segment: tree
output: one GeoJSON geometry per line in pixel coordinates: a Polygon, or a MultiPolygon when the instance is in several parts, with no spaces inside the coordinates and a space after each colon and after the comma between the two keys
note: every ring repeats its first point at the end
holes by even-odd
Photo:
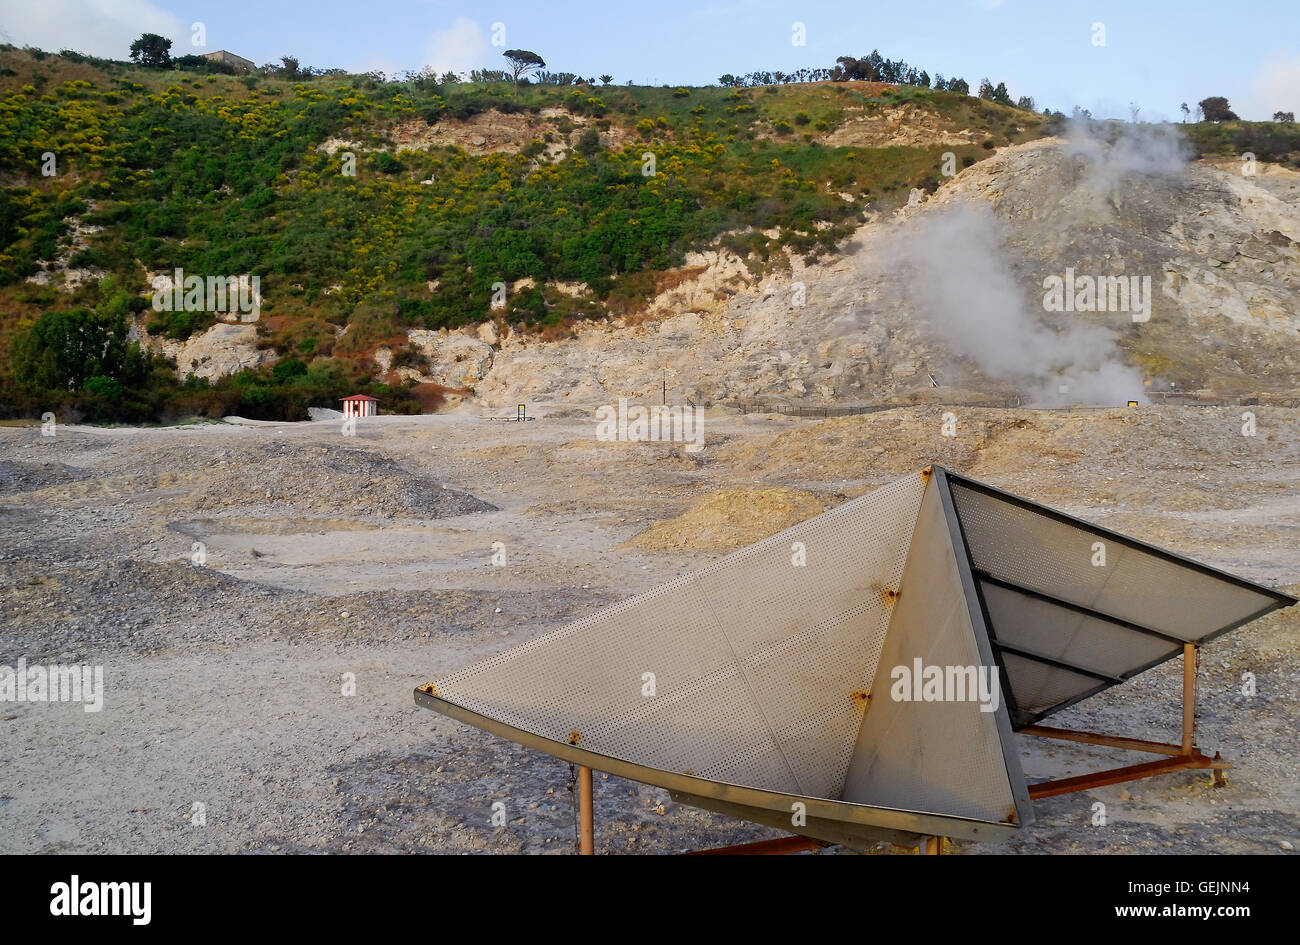
{"type": "Polygon", "coordinates": [[[102,375],[96,375],[87,379],[84,385],[84,389],[91,394],[113,401],[121,400],[123,392],[123,386],[115,379],[102,375]]]}
{"type": "Polygon", "coordinates": [[[1278,111],[1273,114],[1273,122],[1295,123],[1295,119],[1294,112],[1286,111],[1278,111]]]}
{"type": "Polygon", "coordinates": [[[1029,96],[1022,96],[1017,100],[1016,107],[1028,111],[1036,111],[1036,104],[1033,98],[1029,96]]]}
{"type": "Polygon", "coordinates": [[[837,64],[833,72],[833,78],[837,81],[849,81],[860,80],[868,78],[868,70],[871,66],[867,61],[848,56],[841,56],[836,59],[837,64]]]}
{"type": "Polygon", "coordinates": [[[610,85],[613,79],[612,75],[607,74],[603,74],[599,76],[599,78],[603,85],[610,85]]]}
{"type": "Polygon", "coordinates": [[[993,96],[994,88],[990,80],[986,77],[981,80],[978,89],[978,97],[982,99],[991,100],[993,96]]]}
{"type": "Polygon", "coordinates": [[[504,51],[503,56],[509,61],[515,87],[515,93],[517,94],[521,78],[545,68],[546,64],[542,57],[532,51],[518,49],[504,51]]]}
{"type": "Polygon", "coordinates": [[[948,90],[952,92],[956,92],[966,96],[970,94],[969,84],[962,78],[951,78],[948,83],[948,90]]]}
{"type": "Polygon", "coordinates": [[[1217,96],[1207,98],[1198,103],[1206,121],[1217,122],[1239,120],[1238,116],[1230,109],[1228,100],[1224,97],[1217,96]]]}
{"type": "Polygon", "coordinates": [[[170,52],[172,41],[158,34],[152,33],[144,33],[130,45],[130,58],[143,67],[165,69],[172,67],[170,52]]]}
{"type": "Polygon", "coordinates": [[[187,54],[187,55],[175,57],[172,61],[172,65],[179,70],[190,70],[194,71],[204,69],[216,65],[203,56],[194,54],[187,54]]]}
{"type": "Polygon", "coordinates": [[[85,309],[73,309],[66,311],[45,311],[35,322],[16,336],[13,345],[13,370],[15,378],[23,388],[34,392],[42,390],[78,390],[94,377],[123,378],[131,358],[126,319],[122,314],[98,313],[85,309]]]}
{"type": "Polygon", "coordinates": [[[1190,109],[1187,103],[1183,102],[1180,106],[1180,110],[1182,111],[1183,115],[1183,122],[1186,123],[1190,114],[1190,109]]]}

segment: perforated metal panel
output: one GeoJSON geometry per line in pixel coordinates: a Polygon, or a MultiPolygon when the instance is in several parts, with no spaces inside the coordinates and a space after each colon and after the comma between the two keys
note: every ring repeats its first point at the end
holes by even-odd
{"type": "Polygon", "coordinates": [[[1210,574],[1191,561],[1182,561],[1078,520],[1068,521],[1018,502],[1014,502],[955,480],[953,484],[954,498],[967,540],[973,567],[996,578],[1192,642],[1250,616],[1278,599],[1266,589],[1210,574]],[[1094,566],[1095,543],[1104,545],[1105,566],[1094,566]]]}
{"type": "Polygon", "coordinates": [[[1017,726],[1027,725],[1084,697],[1182,653],[1183,642],[1199,643],[1293,601],[1291,597],[976,482],[949,475],[954,503],[990,625],[990,634],[1004,664],[1017,726]]]}
{"type": "Polygon", "coordinates": [[[1171,658],[1182,653],[1181,645],[1168,639],[1134,632],[1114,623],[1059,606],[1011,588],[981,581],[980,586],[1000,647],[1017,649],[1026,653],[1070,664],[1084,670],[1110,677],[1122,677],[1137,667],[1147,666],[1163,658],[1171,658]]]}
{"type": "Polygon", "coordinates": [[[1015,696],[1017,707],[1023,712],[1040,717],[1055,707],[1097,690],[1100,682],[1092,677],[1011,654],[1004,651],[1002,657],[1008,683],[1015,696]]]}
{"type": "MultiPolygon", "coordinates": [[[[844,799],[993,821],[1005,820],[1013,815],[1016,802],[995,712],[983,710],[976,699],[931,701],[910,701],[908,682],[919,659],[921,667],[971,667],[986,675],[988,694],[1000,699],[999,667],[981,657],[971,612],[958,572],[958,561],[938,488],[925,492],[902,583],[901,593],[877,673],[871,706],[859,733],[844,792],[844,799]],[[897,686],[891,684],[895,673],[909,673],[897,686]]],[[[1014,778],[1023,780],[1017,768],[1014,778]]]]}
{"type": "Polygon", "coordinates": [[[886,592],[898,587],[923,489],[923,480],[914,473],[722,559],[702,571],[627,600],[434,682],[439,697],[517,728],[563,743],[576,731],[583,749],[669,771],[687,772],[716,781],[814,797],[838,798],[865,703],[852,694],[870,690],[892,609],[886,592]],[[643,695],[646,673],[654,676],[654,696],[643,695]],[[799,542],[805,564],[795,564],[799,542]]]}
{"type": "Polygon", "coordinates": [[[421,687],[416,702],[561,757],[668,788],[678,797],[774,825],[786,822],[792,800],[807,800],[809,835],[848,841],[924,833],[976,839],[1003,839],[1033,816],[1011,731],[1180,652],[1184,641],[1203,641],[1294,599],[936,468],[933,475],[910,475],[678,579],[421,687]],[[890,697],[891,670],[917,659],[929,666],[999,668],[1003,698],[992,713],[969,700],[909,701],[890,697]],[[1106,545],[1106,565],[1093,567],[1096,541],[1106,545]]]}

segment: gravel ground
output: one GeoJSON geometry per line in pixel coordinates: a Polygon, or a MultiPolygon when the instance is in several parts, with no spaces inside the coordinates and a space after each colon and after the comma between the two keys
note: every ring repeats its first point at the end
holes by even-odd
{"type": "MultiPolygon", "coordinates": [[[[715,533],[693,536],[700,499],[724,491],[788,488],[808,491],[830,505],[933,461],[1249,577],[1296,591],[1300,576],[1300,411],[1257,407],[1258,436],[1241,437],[1239,412],[1226,407],[1086,412],[963,410],[956,439],[939,437],[941,410],[921,408],[827,421],[711,415],[706,450],[690,455],[671,445],[597,443],[591,414],[570,410],[526,424],[485,422],[469,409],[442,416],[375,418],[344,438],[336,421],[295,424],[230,423],[156,429],[60,427],[52,439],[33,428],[0,427],[0,663],[102,665],[105,708],[90,714],[74,703],[0,703],[0,852],[568,852],[574,843],[568,766],[414,707],[410,691],[426,680],[700,566],[722,552],[715,533]],[[635,540],[655,523],[674,539],[649,551],[635,540]],[[507,826],[490,826],[494,801],[505,804],[507,826]]],[[[1038,823],[993,849],[957,842],[953,852],[1276,852],[1300,842],[1300,781],[1293,734],[1300,728],[1300,615],[1286,610],[1207,646],[1201,678],[1200,745],[1235,761],[1227,787],[1213,789],[1206,774],[1173,775],[1038,802],[1038,823]],[[1258,695],[1240,695],[1243,672],[1257,677],[1258,695]],[[1106,825],[1092,824],[1096,802],[1106,804],[1106,825]]],[[[597,775],[597,844],[603,852],[670,852],[779,835],[671,802],[665,791],[597,775]]],[[[1055,717],[1055,723],[1151,738],[1176,738],[1182,668],[1174,661],[1055,717]]],[[[1019,737],[1030,778],[1067,775],[1142,757],[1019,737]]],[[[725,541],[744,544],[781,525],[769,516],[731,524],[725,541]]]]}

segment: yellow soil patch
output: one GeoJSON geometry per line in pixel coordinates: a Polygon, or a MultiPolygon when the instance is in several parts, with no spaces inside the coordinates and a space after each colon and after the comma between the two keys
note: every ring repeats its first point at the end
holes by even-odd
{"type": "Polygon", "coordinates": [[[697,501],[679,517],[659,522],[629,541],[628,545],[652,551],[695,550],[730,552],[753,543],[814,516],[836,503],[834,498],[791,488],[777,487],[726,490],[711,494],[697,501]]]}

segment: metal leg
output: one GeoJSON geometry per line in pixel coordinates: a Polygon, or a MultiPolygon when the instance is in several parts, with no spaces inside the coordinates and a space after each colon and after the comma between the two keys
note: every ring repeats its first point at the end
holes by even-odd
{"type": "Polygon", "coordinates": [[[1182,732],[1182,754],[1193,755],[1195,740],[1196,671],[1197,651],[1196,644],[1185,642],[1183,652],[1183,709],[1182,732]]]}
{"type": "Polygon", "coordinates": [[[1230,768],[1231,764],[1218,758],[1212,759],[1198,753],[1190,756],[1179,756],[1146,763],[1105,770],[1071,778],[1044,781],[1029,785],[1029,795],[1032,801],[1063,794],[1077,792],[1177,771],[1201,769],[1230,768]]]}
{"type": "Polygon", "coordinates": [[[1218,753],[1212,759],[1196,749],[1195,714],[1198,647],[1192,643],[1185,643],[1183,654],[1183,702],[1181,743],[1177,745],[1038,726],[1029,726],[1021,730],[1025,734],[1165,755],[1168,759],[1101,771],[1071,778],[1045,781],[1029,785],[1029,795],[1033,800],[1090,789],[1182,770],[1212,769],[1214,786],[1222,786],[1227,783],[1222,771],[1232,767],[1231,763],[1224,761],[1218,753]]]}
{"type": "Polygon", "coordinates": [[[594,833],[593,786],[592,769],[579,765],[578,770],[579,841],[581,855],[594,855],[594,833]]]}
{"type": "MultiPolygon", "coordinates": [[[[1212,787],[1223,787],[1227,785],[1227,779],[1223,769],[1215,767],[1212,773],[1212,787]]],[[[1220,757],[1217,751],[1214,759],[1219,760],[1220,757]]]]}

